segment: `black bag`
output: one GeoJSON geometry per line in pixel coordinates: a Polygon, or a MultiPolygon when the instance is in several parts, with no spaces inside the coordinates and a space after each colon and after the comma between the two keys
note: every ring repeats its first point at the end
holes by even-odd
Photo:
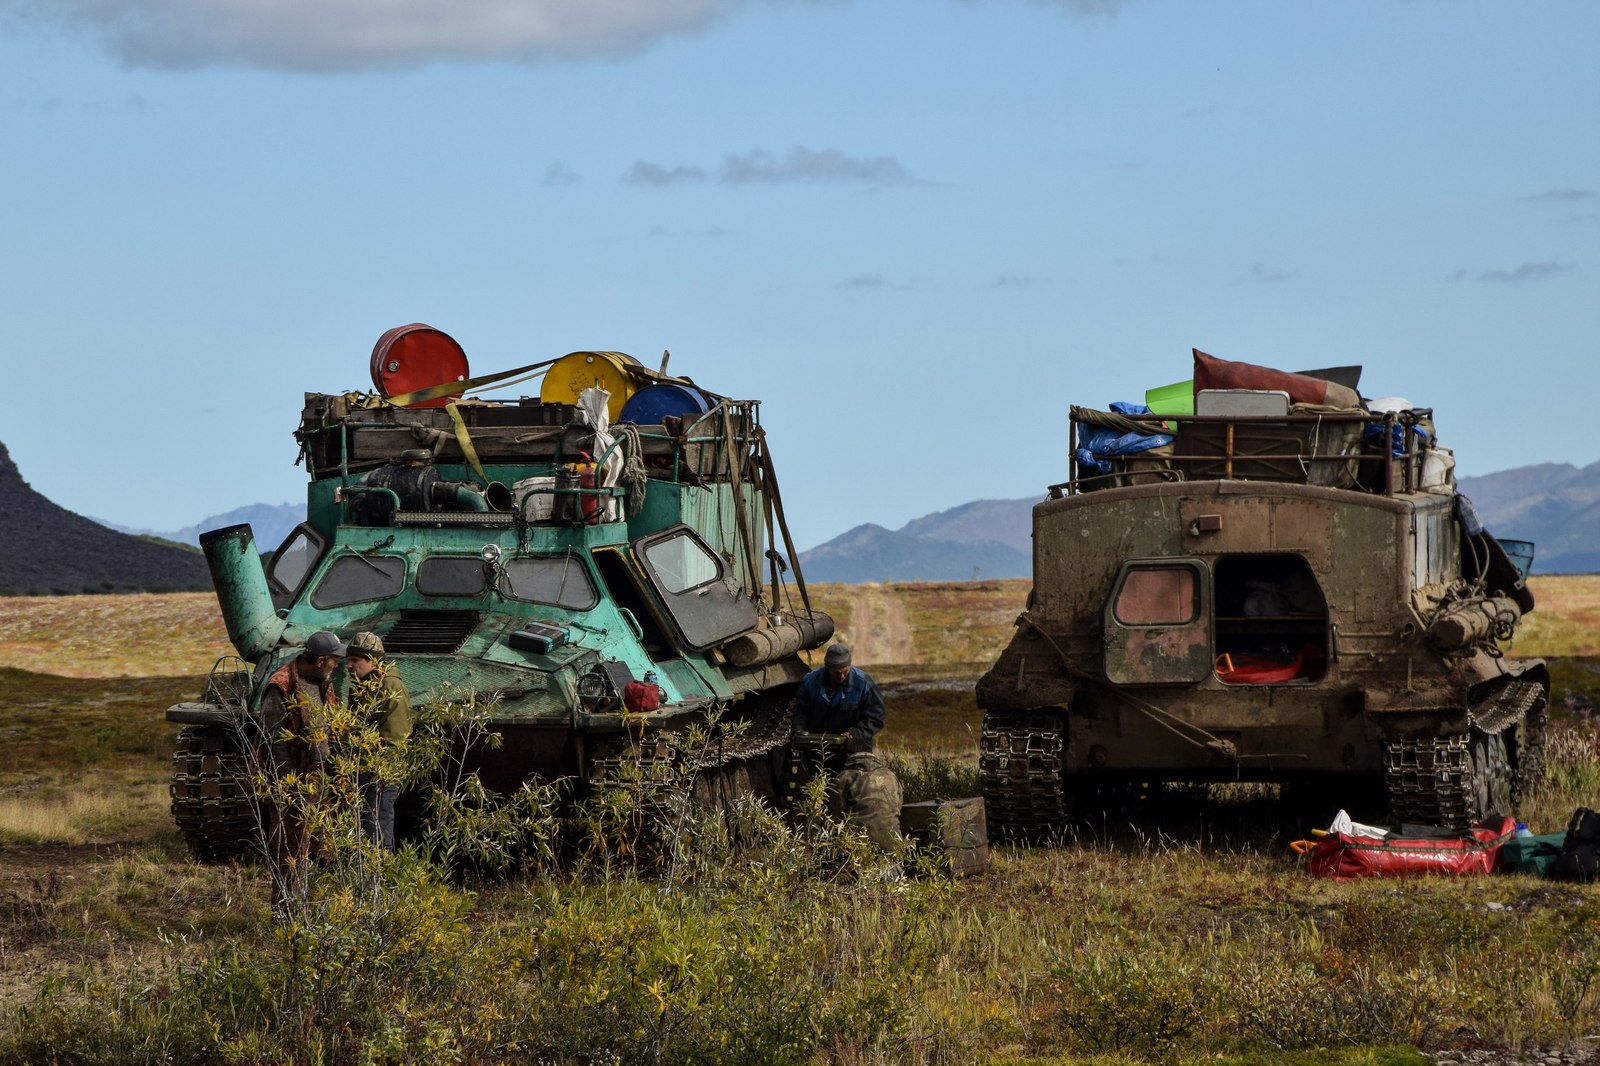
{"type": "Polygon", "coordinates": [[[1587,808],[1579,808],[1572,817],[1560,853],[1551,868],[1549,876],[1556,879],[1579,881],[1594,881],[1600,878],[1600,813],[1587,808]]]}

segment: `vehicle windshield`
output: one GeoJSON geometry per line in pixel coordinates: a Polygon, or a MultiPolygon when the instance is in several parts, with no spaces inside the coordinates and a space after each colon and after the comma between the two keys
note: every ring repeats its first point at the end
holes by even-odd
{"type": "Polygon", "coordinates": [[[487,582],[484,561],[476,556],[444,556],[427,558],[418,565],[417,590],[424,595],[435,596],[475,596],[487,590],[487,582]]]}
{"type": "Polygon", "coordinates": [[[361,554],[350,554],[335,558],[311,595],[311,604],[321,610],[355,603],[386,599],[396,595],[404,588],[406,566],[404,558],[397,556],[369,556],[361,554]]]}
{"type": "Polygon", "coordinates": [[[504,563],[498,588],[505,597],[520,601],[547,604],[578,610],[589,610],[599,602],[596,590],[581,560],[574,556],[534,556],[511,559],[504,563]]]}

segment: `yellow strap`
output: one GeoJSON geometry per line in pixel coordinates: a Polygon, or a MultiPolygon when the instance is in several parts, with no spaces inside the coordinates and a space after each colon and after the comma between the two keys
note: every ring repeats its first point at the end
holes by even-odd
{"type": "MultiPolygon", "coordinates": [[[[546,360],[504,371],[458,381],[447,382],[385,398],[389,404],[396,407],[406,407],[442,397],[458,396],[468,391],[499,382],[502,387],[513,383],[509,379],[524,374],[530,376],[559,362],[560,358],[546,360]]],[[[629,377],[656,382],[693,382],[689,378],[663,374],[640,365],[629,365],[626,370],[629,377]]],[[[567,354],[588,354],[626,357],[622,353],[608,352],[575,352],[567,354]]]]}
{"type": "Polygon", "coordinates": [[[507,371],[456,381],[447,382],[387,398],[388,403],[397,407],[405,407],[435,399],[462,394],[468,390],[508,379],[520,374],[548,367],[559,360],[552,359],[523,366],[507,371]]]}
{"type": "Polygon", "coordinates": [[[451,401],[444,406],[454,424],[456,439],[466,459],[482,484],[487,485],[488,481],[480,462],[466,425],[455,402],[451,401]]]}

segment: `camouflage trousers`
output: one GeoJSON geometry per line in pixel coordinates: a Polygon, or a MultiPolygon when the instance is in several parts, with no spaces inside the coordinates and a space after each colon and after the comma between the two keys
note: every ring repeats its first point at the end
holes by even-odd
{"type": "Polygon", "coordinates": [[[830,804],[836,816],[864,828],[873,844],[886,851],[895,849],[899,842],[900,811],[903,800],[903,789],[896,775],[873,752],[851,754],[835,777],[835,789],[830,789],[830,804]]]}

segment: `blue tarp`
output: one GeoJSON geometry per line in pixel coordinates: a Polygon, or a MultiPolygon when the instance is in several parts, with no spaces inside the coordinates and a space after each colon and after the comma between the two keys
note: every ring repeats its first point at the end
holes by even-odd
{"type": "MultiPolygon", "coordinates": [[[[1405,453],[1405,440],[1404,427],[1397,422],[1391,428],[1391,452],[1393,457],[1403,457],[1405,453]]],[[[1363,432],[1363,439],[1367,441],[1379,440],[1384,434],[1384,423],[1366,423],[1363,432]]],[[[1424,442],[1431,436],[1424,427],[1417,425],[1412,427],[1415,435],[1424,442]]],[[[1425,447],[1424,443],[1418,443],[1420,447],[1425,447]]]]}
{"type": "MultiPolygon", "coordinates": [[[[1172,434],[1126,432],[1079,422],[1078,446],[1075,455],[1081,470],[1107,475],[1113,471],[1112,463],[1096,456],[1123,456],[1135,454],[1172,443],[1175,438],[1172,434]]],[[[1142,415],[1151,413],[1148,406],[1118,401],[1109,405],[1112,412],[1124,415],[1142,415]]]]}

